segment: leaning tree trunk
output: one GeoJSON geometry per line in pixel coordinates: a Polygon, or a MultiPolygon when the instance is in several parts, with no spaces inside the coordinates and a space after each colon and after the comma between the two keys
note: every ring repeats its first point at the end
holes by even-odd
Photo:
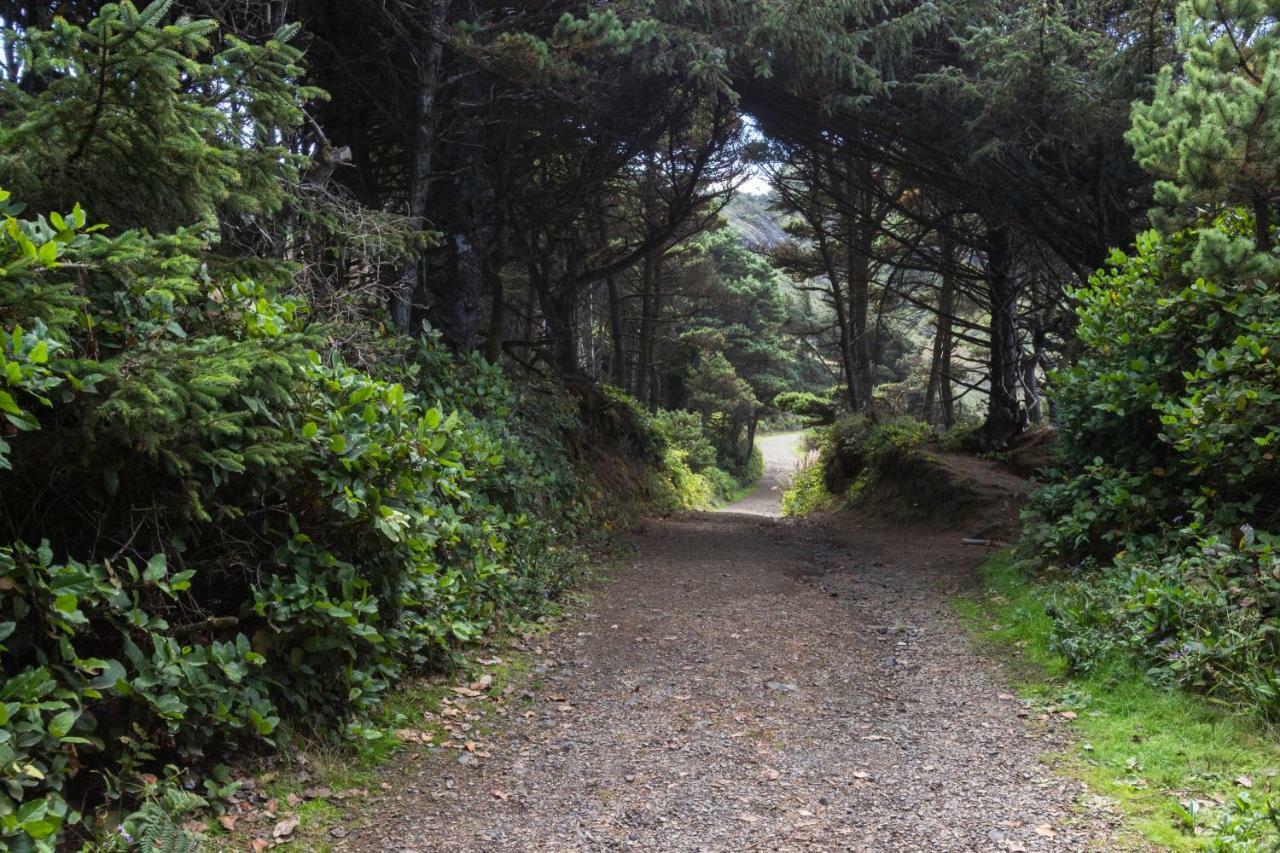
{"type": "Polygon", "coordinates": [[[1038,372],[1043,362],[1047,339],[1046,325],[1042,316],[1036,316],[1031,325],[1031,355],[1025,359],[1022,370],[1028,420],[1033,424],[1043,421],[1043,396],[1040,389],[1038,372]]]}
{"type": "Polygon", "coordinates": [[[838,334],[841,370],[845,381],[845,392],[851,411],[856,412],[862,410],[864,399],[860,396],[856,373],[852,339],[845,295],[840,283],[841,279],[833,258],[830,243],[820,221],[813,217],[810,222],[814,229],[819,252],[822,259],[830,289],[830,300],[835,314],[838,334]]]}
{"type": "MultiPolygon", "coordinates": [[[[649,405],[652,392],[658,316],[661,309],[659,287],[661,273],[659,252],[652,252],[643,259],[641,274],[641,312],[638,342],[634,395],[641,404],[649,405]]],[[[657,165],[656,154],[650,150],[646,156],[645,176],[643,187],[643,207],[646,226],[655,220],[657,209],[657,165]]]]}
{"type": "Polygon", "coordinates": [[[626,344],[624,336],[623,307],[617,276],[611,275],[606,280],[609,308],[609,320],[611,343],[611,356],[610,375],[612,383],[619,388],[627,388],[627,363],[626,344]]]}
{"type": "Polygon", "coordinates": [[[949,429],[956,424],[954,388],[952,380],[952,372],[954,349],[954,337],[952,333],[952,326],[956,311],[954,265],[949,265],[946,270],[940,308],[943,326],[942,331],[943,348],[940,366],[939,386],[942,420],[943,426],[949,429]]]}
{"type": "Polygon", "coordinates": [[[484,357],[490,364],[497,363],[502,354],[505,342],[506,334],[507,300],[502,279],[502,270],[508,256],[509,234],[505,209],[500,209],[498,221],[494,229],[494,247],[487,262],[484,266],[484,276],[490,296],[490,313],[484,348],[484,357]]]}
{"type": "Polygon", "coordinates": [[[638,346],[638,360],[634,393],[637,400],[643,404],[650,405],[653,394],[653,375],[655,371],[655,358],[659,316],[661,311],[661,256],[655,253],[644,260],[641,272],[641,313],[638,346]]]}
{"type": "Polygon", "coordinates": [[[849,279],[848,286],[850,305],[849,315],[852,362],[855,384],[861,408],[871,407],[873,390],[873,338],[868,329],[869,297],[871,273],[869,255],[864,252],[863,243],[867,226],[861,225],[850,229],[849,237],[857,240],[848,246],[849,279]]]}
{"type": "Polygon", "coordinates": [[[986,443],[993,447],[1005,446],[1026,428],[1027,415],[1018,398],[1020,382],[1020,348],[1017,330],[1017,313],[1018,289],[1012,274],[1012,254],[1008,229],[1001,225],[991,231],[988,244],[987,277],[990,319],[989,408],[983,432],[986,443]]]}
{"type": "Polygon", "coordinates": [[[563,377],[575,377],[580,371],[579,356],[577,297],[576,290],[565,288],[574,291],[549,294],[541,300],[541,310],[552,345],[553,359],[556,371],[563,377]]]}
{"type": "MultiPolygon", "coordinates": [[[[609,378],[614,386],[623,389],[628,388],[626,342],[624,336],[623,305],[617,274],[611,274],[606,277],[606,289],[608,301],[608,318],[610,342],[610,355],[609,378]]],[[[606,218],[601,213],[600,218],[600,245],[607,245],[609,241],[609,232],[606,218]]]]}

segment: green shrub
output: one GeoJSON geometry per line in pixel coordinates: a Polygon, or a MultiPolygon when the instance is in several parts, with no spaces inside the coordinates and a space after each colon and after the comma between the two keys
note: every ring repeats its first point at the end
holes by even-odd
{"type": "Polygon", "coordinates": [[[1113,563],[1065,586],[1054,604],[1054,644],[1077,670],[1088,671],[1119,651],[1141,661],[1153,680],[1201,692],[1225,702],[1251,706],[1271,715],[1280,715],[1280,678],[1274,665],[1280,655],[1280,561],[1274,537],[1250,537],[1237,543],[1221,538],[1206,539],[1181,547],[1172,539],[1161,553],[1147,550],[1122,553],[1113,563]]]}
{"type": "Polygon", "coordinates": [[[816,463],[802,467],[796,474],[783,495],[781,509],[783,516],[796,517],[833,508],[839,500],[826,489],[823,468],[816,463]]]}
{"type": "Polygon", "coordinates": [[[300,302],[251,281],[217,278],[201,261],[202,243],[183,234],[156,238],[129,231],[109,238],[86,227],[83,212],[20,220],[10,204],[0,239],[0,320],[4,345],[0,406],[10,429],[1,450],[0,491],[28,499],[0,507],[11,541],[0,545],[0,762],[0,839],[9,847],[51,849],[65,830],[93,831],[94,818],[66,805],[140,795],[140,780],[176,756],[188,766],[230,745],[271,744],[286,717],[334,727],[368,715],[390,686],[411,671],[443,661],[513,610],[535,610],[567,583],[575,566],[562,545],[582,531],[601,528],[583,472],[572,466],[565,436],[581,422],[573,399],[545,388],[516,389],[499,370],[473,359],[457,364],[430,339],[409,350],[384,342],[377,375],[349,366],[300,302]]]}
{"type": "Polygon", "coordinates": [[[711,467],[701,472],[703,477],[707,480],[713,494],[716,504],[722,504],[733,500],[745,485],[731,474],[719,468],[711,467]]]}
{"type": "Polygon", "coordinates": [[[978,453],[985,449],[982,433],[984,423],[979,419],[958,424],[947,431],[940,438],[940,445],[946,450],[955,452],[978,453]]]}
{"type": "MultiPolygon", "coordinates": [[[[104,815],[145,802],[126,827],[172,834],[156,814],[184,806],[163,791],[180,790],[224,751],[276,747],[291,723],[376,735],[365,723],[390,687],[411,672],[446,663],[509,616],[537,613],[581,568],[571,546],[579,537],[604,535],[620,502],[603,500],[591,468],[602,435],[617,453],[658,469],[665,449],[635,402],[511,378],[478,358],[455,359],[432,339],[380,335],[366,316],[347,326],[312,314],[293,263],[262,255],[261,233],[301,235],[326,228],[323,202],[297,198],[299,169],[309,162],[294,146],[306,102],[323,94],[304,86],[291,25],[260,46],[221,34],[213,21],[171,20],[170,3],[160,0],[140,11],[130,3],[104,4],[93,17],[4,32],[6,49],[40,84],[26,88],[0,79],[0,179],[39,208],[33,212],[0,188],[0,636],[0,849],[45,851],[104,831],[104,815]],[[116,232],[91,224],[77,200],[111,216],[116,232]]],[[[424,238],[399,218],[368,212],[391,232],[369,241],[355,266],[397,266],[424,238]]]]}
{"type": "Polygon", "coordinates": [[[765,466],[763,455],[758,447],[752,447],[742,474],[739,480],[743,487],[748,487],[758,482],[763,475],[765,466]]]}
{"type": "MultiPolygon", "coordinates": [[[[1186,236],[1164,238],[1153,232],[1141,236],[1132,257],[1116,252],[1107,270],[1098,271],[1088,286],[1076,292],[1083,355],[1075,365],[1052,376],[1052,386],[1064,457],[1076,466],[1058,473],[1058,485],[1038,493],[1029,510],[1029,548],[1070,560],[1105,556],[1182,526],[1206,533],[1247,522],[1258,524],[1280,512],[1280,468],[1274,461],[1280,438],[1280,356],[1273,344],[1280,336],[1280,292],[1264,281],[1217,283],[1185,277],[1188,246],[1186,236]]],[[[1219,223],[1228,232],[1253,230],[1246,216],[1234,215],[1219,223]]]]}
{"type": "Polygon", "coordinates": [[[695,412],[676,410],[663,410],[653,416],[653,424],[667,445],[683,452],[685,462],[695,471],[702,471],[716,466],[718,461],[717,451],[704,429],[701,417],[695,412]]]}
{"type": "Polygon", "coordinates": [[[868,485],[880,476],[880,470],[894,452],[909,449],[930,440],[935,434],[928,424],[907,416],[899,416],[877,421],[864,415],[846,415],[827,427],[815,430],[809,449],[817,451],[817,459],[796,477],[783,500],[784,514],[802,515],[806,512],[830,507],[839,503],[838,495],[849,501],[857,498],[868,485]]]}
{"type": "MultiPolygon", "coordinates": [[[[1274,462],[1280,437],[1280,365],[1274,343],[1280,339],[1280,294],[1268,283],[1251,280],[1217,283],[1187,276],[1192,243],[1185,234],[1165,238],[1151,232],[1140,237],[1132,257],[1119,253],[1076,294],[1082,355],[1076,365],[1051,377],[1066,465],[1034,494],[1024,516],[1023,551],[1030,557],[1075,569],[1075,579],[1055,605],[1056,642],[1074,667],[1086,670],[1116,651],[1139,659],[1153,679],[1209,694],[1223,701],[1251,704],[1274,716],[1280,715],[1280,569],[1270,528],[1280,510],[1280,469],[1274,462]]],[[[1216,224],[1224,234],[1253,233],[1249,217],[1232,212],[1216,224]]]]}
{"type": "Polygon", "coordinates": [[[822,395],[804,391],[792,391],[779,394],[774,400],[774,406],[782,412],[794,416],[805,427],[828,425],[835,422],[839,412],[839,406],[835,400],[837,389],[822,395]]]}
{"type": "Polygon", "coordinates": [[[669,498],[665,502],[668,509],[687,509],[694,510],[709,509],[715,505],[716,496],[712,483],[703,475],[692,470],[685,460],[682,451],[672,449],[666,452],[663,476],[669,484],[669,498]]]}
{"type": "Polygon", "coordinates": [[[667,448],[664,462],[672,492],[666,504],[672,509],[706,509],[734,500],[741,490],[758,480],[763,472],[763,459],[757,448],[752,448],[743,466],[732,466],[732,452],[717,448],[701,416],[693,412],[677,410],[663,410],[649,417],[652,427],[667,448]],[[733,473],[728,468],[739,468],[733,473]]]}

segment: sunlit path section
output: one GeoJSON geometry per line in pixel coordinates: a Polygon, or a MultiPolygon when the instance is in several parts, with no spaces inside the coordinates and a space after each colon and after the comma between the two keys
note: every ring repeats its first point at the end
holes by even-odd
{"type": "Polygon", "coordinates": [[[764,461],[764,471],[754,492],[737,502],[722,508],[720,512],[725,512],[772,517],[781,517],[782,494],[801,463],[800,450],[803,440],[803,432],[791,432],[763,436],[756,440],[764,461]]]}

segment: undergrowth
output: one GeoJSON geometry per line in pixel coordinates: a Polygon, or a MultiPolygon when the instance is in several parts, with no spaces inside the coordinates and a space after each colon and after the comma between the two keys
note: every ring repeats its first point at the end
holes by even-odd
{"type": "Polygon", "coordinates": [[[935,433],[929,425],[908,416],[897,416],[878,420],[862,415],[847,415],[826,426],[816,427],[807,438],[808,462],[797,473],[783,497],[783,515],[796,516],[852,505],[883,473],[883,469],[895,454],[907,452],[933,438],[935,433]]]}
{"type": "MultiPolygon", "coordinates": [[[[1280,398],[1275,341],[1280,333],[1280,296],[1269,283],[1216,270],[1212,280],[1198,276],[1194,233],[1143,234],[1130,254],[1119,252],[1077,292],[1081,354],[1077,364],[1053,374],[1051,386],[1058,416],[1061,468],[1049,472],[1026,510],[1021,552],[1047,571],[1069,572],[1073,580],[1055,608],[1056,626],[1073,667],[1084,672],[1102,665],[1114,654],[1129,655],[1146,678],[1159,685],[1173,685],[1280,719],[1280,536],[1280,483],[1274,450],[1280,443],[1280,398]]],[[[1255,231],[1251,215],[1237,211],[1218,216],[1211,231],[1216,240],[1248,239],[1255,231]]]]}
{"type": "Polygon", "coordinates": [[[1257,713],[1235,712],[1199,696],[1153,684],[1129,656],[1108,654],[1085,673],[1072,667],[1052,614],[1064,590],[1061,580],[1032,580],[1024,567],[1005,552],[991,557],[981,568],[985,592],[955,603],[978,640],[1007,659],[1019,690],[1029,706],[1041,713],[1067,717],[1077,736],[1074,746],[1052,759],[1059,768],[1087,783],[1092,791],[1114,800],[1132,828],[1148,841],[1172,850],[1251,851],[1275,850],[1280,841],[1274,808],[1280,807],[1280,748],[1271,729],[1257,713]]]}

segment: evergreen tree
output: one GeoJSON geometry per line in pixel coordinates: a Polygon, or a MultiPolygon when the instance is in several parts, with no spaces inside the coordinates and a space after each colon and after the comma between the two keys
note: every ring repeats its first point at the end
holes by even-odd
{"type": "Polygon", "coordinates": [[[1277,30],[1280,3],[1263,0],[1187,0],[1178,7],[1178,40],[1186,59],[1180,70],[1168,65],[1160,73],[1154,98],[1133,106],[1133,126],[1127,136],[1141,164],[1158,176],[1152,220],[1169,231],[1199,223],[1198,242],[1191,261],[1196,273],[1220,278],[1238,273],[1271,279],[1280,274],[1280,262],[1272,254],[1275,203],[1280,193],[1280,34],[1277,30]],[[1212,228],[1212,222],[1224,209],[1235,205],[1249,208],[1256,222],[1253,236],[1231,236],[1226,229],[1212,228]]]}
{"type": "Polygon", "coordinates": [[[12,79],[0,79],[0,184],[38,210],[67,210],[77,201],[116,228],[140,227],[161,232],[200,223],[212,229],[231,216],[278,212],[288,197],[287,186],[305,161],[285,141],[303,121],[303,105],[320,93],[299,84],[301,51],[290,43],[299,27],[285,26],[260,45],[228,36],[220,47],[215,45],[216,24],[211,20],[168,19],[173,0],[157,0],[140,11],[127,0],[104,5],[100,13],[82,25],[57,17],[48,29],[4,30],[0,40],[19,61],[8,69],[12,79]]]}

